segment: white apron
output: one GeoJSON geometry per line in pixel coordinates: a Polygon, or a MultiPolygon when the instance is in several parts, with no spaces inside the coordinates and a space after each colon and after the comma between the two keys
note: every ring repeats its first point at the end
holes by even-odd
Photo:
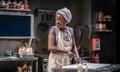
{"type": "MultiPolygon", "coordinates": [[[[48,72],[52,72],[52,68],[62,68],[62,66],[69,65],[70,64],[70,59],[67,54],[64,53],[53,53],[53,52],[50,52],[49,59],[48,59],[48,72]]],[[[61,32],[60,31],[58,31],[59,34],[58,34],[58,43],[57,46],[59,48],[66,51],[71,51],[72,48],[72,39],[68,42],[68,41],[66,41],[61,38],[61,32]]],[[[70,32],[68,31],[68,28],[67,31],[70,34],[70,32]]],[[[72,36],[72,35],[71,35],[72,36]]],[[[72,38],[72,37],[71,37],[72,38]]]]}

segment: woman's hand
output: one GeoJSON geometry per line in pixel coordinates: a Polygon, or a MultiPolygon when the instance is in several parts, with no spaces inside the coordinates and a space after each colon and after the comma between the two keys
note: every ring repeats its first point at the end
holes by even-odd
{"type": "Polygon", "coordinates": [[[73,57],[76,58],[80,58],[77,54],[73,57]]]}
{"type": "Polygon", "coordinates": [[[75,53],[74,55],[71,51],[68,51],[67,54],[70,58],[74,58],[75,57],[75,53]]]}

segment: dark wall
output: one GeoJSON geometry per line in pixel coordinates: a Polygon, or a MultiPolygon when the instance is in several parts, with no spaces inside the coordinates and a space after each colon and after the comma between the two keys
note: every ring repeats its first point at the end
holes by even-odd
{"type": "Polygon", "coordinates": [[[111,15],[112,19],[110,20],[113,20],[109,22],[107,21],[106,20],[107,29],[113,30],[111,31],[113,32],[108,32],[96,33],[99,38],[100,36],[101,40],[101,48],[100,55],[102,64],[103,63],[117,63],[116,60],[116,12],[115,8],[116,10],[115,3],[116,5],[116,0],[92,0],[92,8],[91,6],[92,12],[92,24],[95,24],[96,23],[95,19],[96,21],[95,16],[96,12],[99,10],[103,11],[104,15],[111,15]]]}

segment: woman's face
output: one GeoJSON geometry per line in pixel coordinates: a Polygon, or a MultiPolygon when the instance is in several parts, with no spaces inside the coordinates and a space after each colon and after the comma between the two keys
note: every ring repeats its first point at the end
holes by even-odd
{"type": "Polygon", "coordinates": [[[56,26],[60,29],[61,29],[65,28],[66,24],[66,22],[63,16],[59,14],[56,14],[55,19],[56,26]]]}

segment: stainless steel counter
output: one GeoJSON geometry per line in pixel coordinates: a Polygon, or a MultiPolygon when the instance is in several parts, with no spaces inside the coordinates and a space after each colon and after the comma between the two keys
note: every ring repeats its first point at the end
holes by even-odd
{"type": "MultiPolygon", "coordinates": [[[[35,67],[35,71],[33,72],[38,72],[38,57],[24,57],[22,58],[11,56],[7,57],[0,57],[0,63],[8,62],[16,62],[14,63],[18,62],[17,63],[24,61],[22,62],[35,62],[35,66],[33,67],[35,67]]],[[[1,65],[2,64],[0,64],[0,65],[1,65]]],[[[33,66],[33,65],[32,64],[32,66],[33,66]]],[[[7,66],[6,65],[6,67],[7,67],[7,66]]]]}
{"type": "MultiPolygon", "coordinates": [[[[92,63],[88,63],[88,72],[120,72],[120,64],[98,64],[92,63]]],[[[78,72],[78,66],[75,64],[71,65],[65,66],[61,69],[53,69],[53,72],[78,72]]]]}
{"type": "Polygon", "coordinates": [[[20,57],[9,56],[7,57],[0,57],[0,61],[37,61],[39,59],[36,57],[24,57],[20,58],[20,57]]]}

